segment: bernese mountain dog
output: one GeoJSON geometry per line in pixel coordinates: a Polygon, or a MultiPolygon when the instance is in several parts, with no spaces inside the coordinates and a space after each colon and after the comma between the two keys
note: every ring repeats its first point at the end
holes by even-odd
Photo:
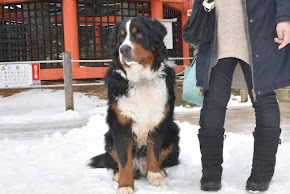
{"type": "Polygon", "coordinates": [[[147,17],[137,17],[128,19],[116,24],[109,37],[110,43],[110,53],[113,60],[107,73],[105,79],[108,89],[109,105],[106,120],[110,130],[105,134],[105,147],[106,153],[93,157],[90,161],[89,166],[96,168],[108,168],[114,170],[114,180],[119,182],[117,193],[133,193],[134,187],[134,179],[142,176],[146,176],[151,184],[155,186],[167,185],[165,168],[178,164],[179,150],[179,128],[173,120],[175,100],[174,86],[175,82],[175,72],[173,67],[173,63],[168,60],[166,49],[163,40],[167,32],[165,27],[158,21],[147,17]]]}

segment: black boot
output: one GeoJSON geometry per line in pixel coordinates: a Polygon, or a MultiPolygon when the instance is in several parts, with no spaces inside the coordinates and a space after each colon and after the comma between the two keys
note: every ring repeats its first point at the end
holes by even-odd
{"type": "Polygon", "coordinates": [[[217,191],[221,189],[221,181],[223,157],[223,149],[224,133],[224,129],[200,129],[198,135],[200,143],[200,148],[202,156],[201,160],[202,164],[202,173],[203,173],[200,183],[201,181],[201,190],[206,191],[217,191]]]}
{"type": "Polygon", "coordinates": [[[277,149],[279,142],[279,138],[281,131],[281,129],[270,128],[266,129],[262,129],[256,128],[254,135],[255,142],[254,143],[254,153],[251,174],[247,181],[246,190],[250,191],[264,191],[268,190],[271,180],[273,176],[276,162],[276,157],[277,149]]]}

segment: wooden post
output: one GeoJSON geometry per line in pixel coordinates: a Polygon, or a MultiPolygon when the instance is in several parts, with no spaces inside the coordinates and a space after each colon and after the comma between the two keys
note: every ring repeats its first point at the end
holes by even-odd
{"type": "Polygon", "coordinates": [[[64,79],[64,83],[65,97],[65,101],[66,111],[69,110],[74,110],[73,92],[72,83],[72,66],[71,57],[71,53],[66,51],[67,52],[63,52],[63,61],[64,79]]]}
{"type": "Polygon", "coordinates": [[[240,92],[241,98],[241,102],[247,102],[248,100],[248,90],[246,89],[241,89],[240,92]]]}

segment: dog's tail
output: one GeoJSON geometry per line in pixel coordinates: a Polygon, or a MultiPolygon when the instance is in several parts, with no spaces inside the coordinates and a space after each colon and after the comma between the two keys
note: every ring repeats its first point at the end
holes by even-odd
{"type": "Polygon", "coordinates": [[[105,161],[105,157],[106,153],[99,155],[94,157],[89,160],[88,165],[89,166],[93,168],[106,168],[105,161]]]}
{"type": "Polygon", "coordinates": [[[110,154],[106,152],[106,153],[99,155],[94,157],[89,160],[88,165],[89,166],[92,168],[106,168],[117,169],[118,165],[117,167],[117,162],[114,161],[110,154]]]}

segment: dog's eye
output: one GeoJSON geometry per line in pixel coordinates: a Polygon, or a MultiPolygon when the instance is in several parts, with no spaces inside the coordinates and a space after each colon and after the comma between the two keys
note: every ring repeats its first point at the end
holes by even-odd
{"type": "Polygon", "coordinates": [[[136,38],[141,39],[145,36],[141,33],[136,33],[136,38]]]}
{"type": "Polygon", "coordinates": [[[119,37],[121,41],[124,41],[125,39],[125,35],[122,35],[119,37]]]}

